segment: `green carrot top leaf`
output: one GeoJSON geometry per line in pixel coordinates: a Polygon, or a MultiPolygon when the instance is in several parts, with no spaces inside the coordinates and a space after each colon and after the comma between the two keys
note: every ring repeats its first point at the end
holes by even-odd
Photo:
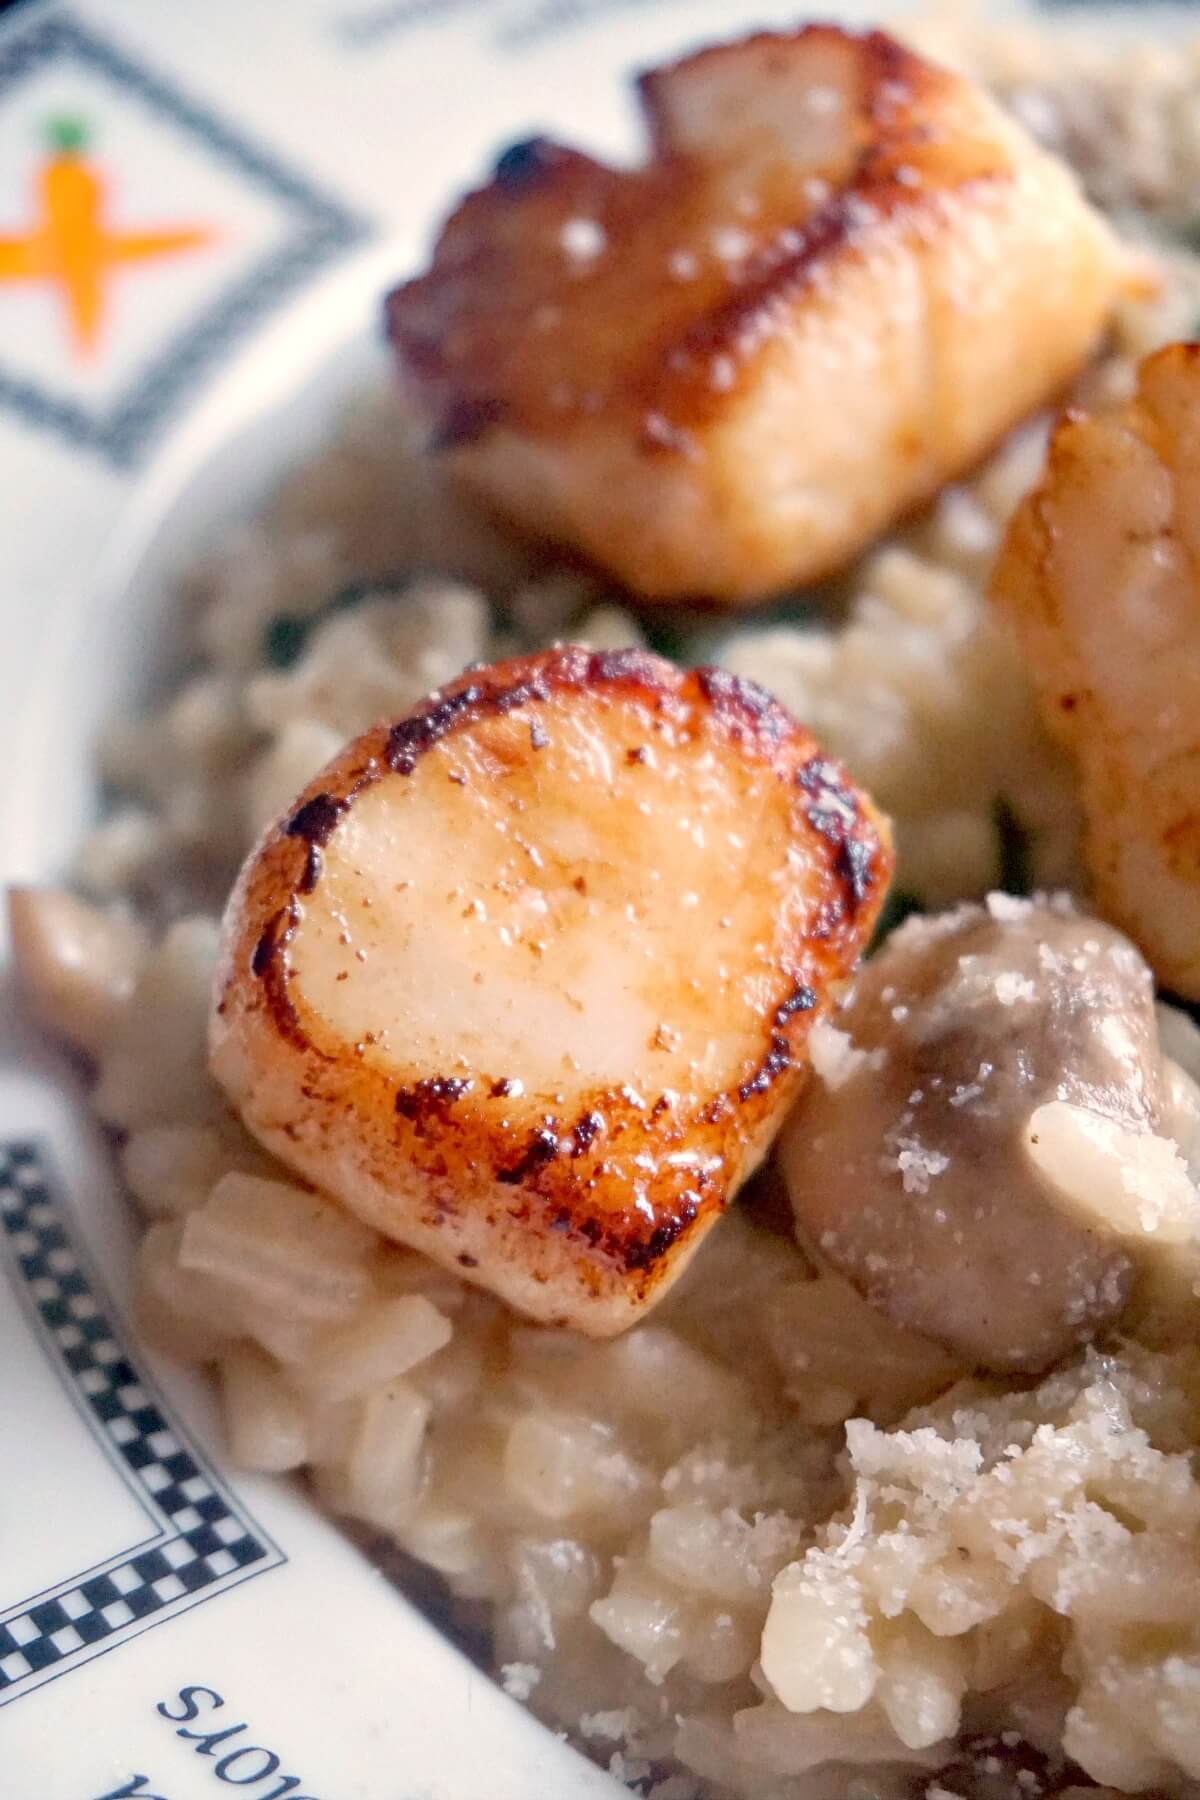
{"type": "Polygon", "coordinates": [[[46,139],[49,148],[61,154],[74,154],[83,151],[87,146],[89,134],[85,120],[77,114],[60,114],[49,118],[46,127],[46,139]]]}

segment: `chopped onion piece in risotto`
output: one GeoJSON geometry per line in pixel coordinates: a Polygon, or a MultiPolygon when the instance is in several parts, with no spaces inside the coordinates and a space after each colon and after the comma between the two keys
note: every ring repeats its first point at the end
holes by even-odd
{"type": "Polygon", "coordinates": [[[126,918],[104,912],[65,889],[17,887],[9,890],[8,910],[15,965],[24,992],[38,1019],[47,1029],[93,1058],[99,1055],[135,984],[144,949],[142,932],[126,918]]]}
{"type": "Polygon", "coordinates": [[[1076,761],[1087,824],[1084,847],[1100,908],[1138,942],[1164,985],[1191,999],[1200,996],[1200,342],[1171,344],[1141,363],[1135,395],[1123,407],[1069,412],[1052,436],[1044,472],[1011,521],[992,579],[992,597],[1015,626],[1047,725],[1076,761]]]}

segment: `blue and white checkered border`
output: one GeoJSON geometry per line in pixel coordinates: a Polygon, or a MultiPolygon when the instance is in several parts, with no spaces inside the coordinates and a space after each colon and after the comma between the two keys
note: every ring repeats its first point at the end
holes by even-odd
{"type": "Polygon", "coordinates": [[[214,1473],[180,1427],[170,1420],[164,1400],[137,1367],[111,1324],[111,1309],[97,1277],[71,1238],[63,1212],[48,1183],[44,1153],[33,1142],[0,1144],[0,1242],[15,1291],[44,1350],[101,1447],[148,1517],[145,1541],[0,1612],[0,1706],[111,1648],[117,1643],[288,1559],[214,1473]]]}

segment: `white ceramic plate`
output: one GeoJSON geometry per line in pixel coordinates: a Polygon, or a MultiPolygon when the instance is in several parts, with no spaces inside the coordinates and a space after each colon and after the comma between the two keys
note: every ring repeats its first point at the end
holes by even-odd
{"type": "MultiPolygon", "coordinates": [[[[289,0],[216,0],[186,8],[123,0],[64,8],[30,2],[0,16],[0,241],[34,228],[40,131],[52,113],[82,119],[110,187],[106,201],[127,224],[209,230],[216,260],[126,271],[108,292],[101,333],[88,355],[72,349],[67,295],[0,277],[0,579],[8,650],[0,669],[5,786],[0,871],[6,879],[52,878],[62,869],[97,804],[89,751],[99,720],[139,705],[170,667],[174,637],[167,597],[173,572],[265,493],[287,463],[318,442],[338,404],[383,357],[374,332],[380,291],[416,262],[430,222],[508,137],[544,127],[620,155],[633,147],[626,71],[715,33],[795,18],[796,6],[774,0],[289,0]]],[[[288,1483],[226,1477],[206,1390],[138,1349],[125,1319],[131,1228],[74,1074],[6,1006],[0,1126],[0,1800],[203,1800],[234,1791],[257,1800],[575,1800],[617,1790],[473,1671],[288,1483]]]]}

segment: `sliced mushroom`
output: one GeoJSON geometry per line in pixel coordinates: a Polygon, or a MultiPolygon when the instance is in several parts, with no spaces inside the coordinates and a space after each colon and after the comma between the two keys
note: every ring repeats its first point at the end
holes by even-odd
{"type": "Polygon", "coordinates": [[[994,894],[987,905],[908,922],[859,976],[836,1027],[823,1026],[811,1046],[816,1077],[782,1135],[781,1155],[800,1235],[816,1256],[839,1270],[882,1312],[984,1368],[1037,1371],[1086,1341],[1123,1312],[1142,1270],[1160,1279],[1163,1262],[1192,1264],[1200,1236],[1200,1202],[1168,1129],[1176,1070],[1161,1057],[1150,972],[1137,950],[1114,929],[1076,913],[1067,901],[1022,901],[994,894]]]}

